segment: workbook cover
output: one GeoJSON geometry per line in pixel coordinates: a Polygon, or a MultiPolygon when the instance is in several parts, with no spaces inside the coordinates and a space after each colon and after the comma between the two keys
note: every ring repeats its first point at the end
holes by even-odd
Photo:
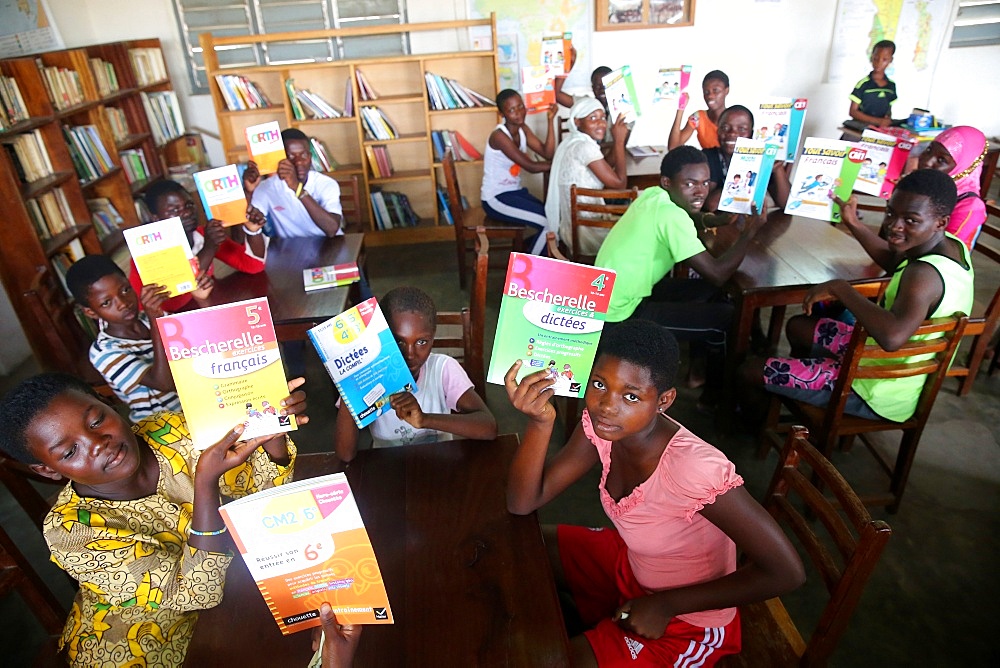
{"type": "Polygon", "coordinates": [[[366,426],[390,409],[389,395],[404,391],[416,392],[416,385],[376,299],[373,297],[309,330],[308,334],[320,358],[338,389],[341,398],[360,429],[366,426]]]}
{"type": "Polygon", "coordinates": [[[280,402],[289,394],[267,298],[264,297],[159,317],[156,321],[188,426],[196,447],[203,450],[217,442],[239,423],[245,424],[242,440],[296,430],[295,416],[280,416],[280,402]]]}
{"type": "Polygon", "coordinates": [[[865,129],[858,145],[867,152],[853,190],[858,192],[888,199],[891,195],[913,147],[913,143],[908,137],[891,135],[871,129],[865,129]]]}
{"type": "Polygon", "coordinates": [[[555,101],[555,91],[552,77],[547,73],[544,66],[530,66],[522,68],[522,86],[523,100],[529,113],[534,113],[547,110],[555,101]]]}
{"type": "Polygon", "coordinates": [[[329,603],[340,624],[393,624],[393,617],[379,566],[349,483],[343,472],[276,486],[225,504],[218,510],[283,635],[321,625],[319,610],[323,602],[329,603]]]}
{"type": "Polygon", "coordinates": [[[541,42],[541,60],[549,77],[561,76],[568,73],[571,64],[572,32],[566,32],[561,34],[547,35],[543,36],[541,42]]]}
{"type": "Polygon", "coordinates": [[[776,159],[780,161],[795,161],[801,137],[808,102],[807,98],[790,98],[778,97],[768,99],[760,103],[755,116],[756,129],[754,138],[777,144],[780,148],[776,159]]]}
{"type": "Polygon", "coordinates": [[[833,194],[846,201],[850,196],[862,165],[868,153],[860,146],[841,140],[809,137],[805,139],[802,153],[797,161],[785,213],[839,223],[841,219],[840,209],[833,201],[833,194]]]}
{"type": "Polygon", "coordinates": [[[282,140],[280,127],[277,121],[245,127],[245,135],[250,159],[256,163],[260,174],[271,174],[276,172],[280,160],[285,159],[286,155],[282,140]]]}
{"type": "Polygon", "coordinates": [[[751,214],[751,203],[755,203],[758,211],[762,211],[772,168],[780,146],[763,141],[739,137],[737,140],[724,185],[718,210],[742,214],[751,214]]]}
{"type": "Polygon", "coordinates": [[[218,219],[226,226],[241,224],[246,221],[247,202],[241,179],[235,164],[194,173],[194,180],[208,219],[218,219]]]}
{"type": "Polygon", "coordinates": [[[487,380],[492,383],[503,384],[505,375],[513,363],[520,359],[523,363],[517,378],[545,369],[555,381],[554,393],[561,396],[582,397],[595,357],[616,276],[611,270],[522,253],[512,253],[510,257],[487,380]]]}
{"type": "Polygon", "coordinates": [[[174,217],[163,220],[147,223],[123,230],[124,238],[143,284],[157,284],[166,286],[171,297],[193,291],[196,286],[196,276],[199,266],[186,236],[180,217],[174,217]]]}
{"type": "Polygon", "coordinates": [[[615,122],[620,115],[624,115],[626,123],[633,123],[641,113],[630,66],[626,65],[602,77],[605,88],[606,97],[610,111],[609,123],[615,122]]]}
{"type": "Polygon", "coordinates": [[[688,86],[692,69],[692,65],[683,65],[676,67],[659,68],[657,75],[652,99],[654,106],[663,105],[672,112],[676,111],[678,99],[688,86]]]}
{"type": "Polygon", "coordinates": [[[343,264],[312,268],[303,270],[303,276],[304,288],[306,292],[351,284],[360,280],[360,272],[357,264],[352,262],[343,264]]]}

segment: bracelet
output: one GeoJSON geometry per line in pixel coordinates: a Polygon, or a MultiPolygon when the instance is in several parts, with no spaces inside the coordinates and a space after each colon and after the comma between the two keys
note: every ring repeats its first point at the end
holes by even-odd
{"type": "Polygon", "coordinates": [[[263,227],[262,227],[255,231],[251,231],[245,224],[242,227],[245,234],[249,236],[255,236],[259,235],[263,233],[263,227]]]}
{"type": "Polygon", "coordinates": [[[295,191],[295,194],[296,198],[301,198],[303,191],[303,184],[300,182],[297,187],[295,191]]]}
{"type": "Polygon", "coordinates": [[[226,533],[228,530],[226,526],[221,527],[223,528],[217,530],[211,531],[199,531],[189,527],[189,532],[191,535],[198,536],[207,537],[220,535],[226,533]]]}

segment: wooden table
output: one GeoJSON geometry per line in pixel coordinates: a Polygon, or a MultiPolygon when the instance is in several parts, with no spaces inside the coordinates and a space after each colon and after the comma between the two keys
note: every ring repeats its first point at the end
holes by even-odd
{"type": "Polygon", "coordinates": [[[270,309],[279,340],[303,339],[305,330],[342,312],[351,304],[359,301],[359,283],[309,292],[304,291],[302,269],[353,262],[357,262],[364,272],[365,257],[364,234],[350,233],[335,238],[318,237],[272,238],[269,245],[265,271],[257,274],[233,273],[217,280],[209,300],[211,306],[264,296],[268,297],[270,309]]]}
{"type": "MultiPolygon", "coordinates": [[[[569,666],[568,646],[552,575],[536,517],[510,515],[505,508],[505,487],[509,463],[517,443],[516,435],[505,435],[490,443],[465,440],[364,451],[345,469],[379,562],[396,622],[392,625],[365,627],[355,666],[569,666]]],[[[201,613],[186,660],[186,666],[305,666],[311,654],[311,632],[282,636],[239,556],[230,566],[222,605],[201,613]]],[[[296,479],[337,472],[344,467],[334,454],[309,454],[297,458],[296,479]]]]}
{"type": "Polygon", "coordinates": [[[635,186],[641,189],[659,185],[660,181],[660,169],[663,157],[666,152],[666,146],[655,146],[661,152],[655,156],[636,158],[626,151],[626,164],[627,184],[630,188],[635,186]]]}

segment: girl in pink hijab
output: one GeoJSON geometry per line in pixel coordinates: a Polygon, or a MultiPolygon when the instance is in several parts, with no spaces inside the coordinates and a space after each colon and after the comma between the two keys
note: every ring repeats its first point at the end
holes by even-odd
{"type": "Polygon", "coordinates": [[[957,236],[971,251],[987,216],[985,205],[980,196],[980,178],[983,164],[988,148],[988,142],[982,132],[970,126],[956,126],[942,132],[919,157],[918,168],[929,168],[948,173],[955,182],[958,193],[958,201],[951,215],[946,231],[957,236]]]}

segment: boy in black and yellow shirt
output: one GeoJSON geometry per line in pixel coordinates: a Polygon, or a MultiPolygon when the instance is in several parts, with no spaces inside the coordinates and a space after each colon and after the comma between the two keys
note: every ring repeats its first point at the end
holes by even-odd
{"type": "Polygon", "coordinates": [[[883,40],[876,43],[872,51],[871,62],[873,68],[869,75],[858,82],[851,94],[850,117],[862,123],[886,128],[892,123],[891,106],[897,97],[895,83],[887,78],[884,71],[892,62],[895,50],[895,43],[889,40],[883,40]]]}

